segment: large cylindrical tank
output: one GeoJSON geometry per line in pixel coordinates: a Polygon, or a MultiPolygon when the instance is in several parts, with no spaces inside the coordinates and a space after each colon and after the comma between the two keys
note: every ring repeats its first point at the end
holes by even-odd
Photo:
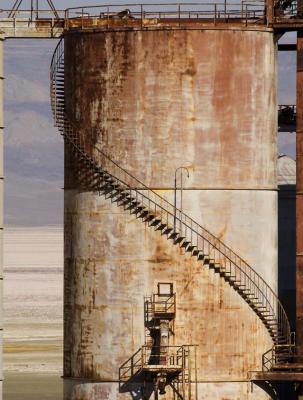
{"type": "MultiPolygon", "coordinates": [[[[189,179],[184,175],[183,210],[225,242],[256,269],[273,289],[277,289],[276,80],[276,50],[273,32],[263,27],[252,28],[215,29],[193,29],[121,30],[85,32],[78,29],[65,34],[65,91],[66,111],[81,136],[85,134],[87,151],[98,158],[93,148],[96,144],[124,168],[160,194],[173,202],[174,174],[177,167],[186,166],[189,170],[189,179]]],[[[262,354],[272,346],[271,338],[260,319],[232,287],[218,275],[204,267],[150,227],[96,193],[77,187],[77,165],[66,147],[65,216],[65,358],[64,367],[66,400],[129,399],[140,398],[140,385],[132,393],[119,391],[118,377],[119,367],[143,345],[145,338],[143,297],[154,292],[158,282],[173,282],[177,300],[177,310],[172,344],[197,344],[197,379],[200,399],[266,399],[268,395],[247,383],[247,371],[261,369],[262,354]]],[[[174,399],[169,389],[163,399],[174,399]]]]}

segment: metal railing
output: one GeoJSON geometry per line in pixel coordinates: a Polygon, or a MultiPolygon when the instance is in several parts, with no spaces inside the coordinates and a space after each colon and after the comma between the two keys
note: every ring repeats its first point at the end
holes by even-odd
{"type": "Polygon", "coordinates": [[[298,4],[296,0],[292,1],[293,0],[279,0],[274,2],[274,16],[277,18],[286,17],[290,18],[297,17],[302,11],[302,7],[298,7],[298,4]]]}
{"type": "Polygon", "coordinates": [[[24,38],[57,38],[62,36],[65,22],[64,19],[65,12],[61,10],[55,12],[51,10],[21,10],[0,10],[0,30],[6,38],[11,38],[15,37],[24,38]]]}
{"type": "Polygon", "coordinates": [[[149,369],[153,367],[159,369],[164,368],[178,371],[181,372],[189,367],[188,362],[190,355],[191,348],[195,350],[196,345],[170,346],[148,346],[144,345],[119,367],[119,382],[127,382],[146,369],[149,369]]]}
{"type": "Polygon", "coordinates": [[[141,26],[148,25],[152,21],[163,23],[169,19],[170,27],[173,22],[184,24],[187,21],[204,20],[216,22],[224,21],[225,22],[237,20],[248,22],[254,22],[257,20],[264,20],[265,16],[265,2],[256,0],[229,1],[211,2],[209,0],[196,3],[147,3],[139,4],[133,3],[78,7],[68,8],[65,13],[65,20],[67,29],[74,23],[78,21],[83,29],[85,28],[87,20],[98,19],[107,21],[108,25],[112,22],[120,19],[127,20],[134,23],[139,22],[141,26]]]}
{"type": "Polygon", "coordinates": [[[33,22],[49,20],[57,23],[64,24],[65,28],[78,27],[85,29],[91,29],[98,22],[102,22],[98,25],[104,29],[112,29],[113,26],[118,27],[116,22],[120,20],[127,20],[125,26],[144,27],[154,26],[158,24],[164,27],[166,22],[171,27],[183,25],[190,27],[194,21],[211,23],[230,22],[249,24],[259,23],[266,24],[287,22],[291,25],[293,19],[303,21],[303,6],[298,6],[297,0],[283,0],[275,1],[271,7],[271,18],[267,19],[269,15],[265,0],[224,0],[212,2],[208,0],[198,2],[186,3],[132,3],[74,7],[63,10],[54,8],[44,9],[35,8],[29,9],[0,9],[0,20],[23,21],[33,22]]]}
{"type": "Polygon", "coordinates": [[[91,144],[89,139],[94,132],[80,129],[72,124],[66,115],[64,107],[64,98],[57,97],[57,73],[64,71],[64,47],[62,39],[54,53],[51,66],[51,101],[56,125],[69,143],[73,146],[76,151],[88,158],[90,163],[96,169],[108,172],[131,197],[166,225],[171,228],[201,254],[207,255],[209,261],[217,264],[219,272],[232,279],[233,284],[260,317],[271,334],[275,343],[290,343],[290,325],[285,311],[276,294],[260,275],[241,257],[218,238],[168,201],[157,193],[146,186],[112,159],[97,145],[93,146],[94,156],[88,156],[91,152],[91,144]],[[276,326],[265,321],[267,317],[275,320],[276,326]]]}
{"type": "Polygon", "coordinates": [[[144,301],[145,315],[145,322],[146,324],[155,318],[157,314],[160,315],[166,314],[175,315],[176,311],[176,294],[170,295],[164,295],[154,294],[151,296],[145,297],[144,301]]]}
{"type": "Polygon", "coordinates": [[[20,9],[16,10],[8,9],[0,9],[0,19],[9,19],[34,21],[39,20],[64,20],[66,11],[65,9],[58,10],[44,9],[20,9]]]}
{"type": "Polygon", "coordinates": [[[274,369],[278,369],[284,366],[285,367],[291,369],[291,365],[295,366],[296,362],[299,362],[302,366],[303,355],[298,352],[300,348],[293,344],[288,344],[284,345],[275,345],[269,350],[265,353],[263,355],[262,363],[264,372],[272,371],[274,369]]]}
{"type": "Polygon", "coordinates": [[[296,21],[294,20],[301,20],[302,23],[303,15],[303,6],[298,4],[297,0],[277,0],[279,1],[274,1],[272,6],[273,8],[271,13],[273,17],[273,23],[289,23],[289,26],[290,25],[296,21]]]}

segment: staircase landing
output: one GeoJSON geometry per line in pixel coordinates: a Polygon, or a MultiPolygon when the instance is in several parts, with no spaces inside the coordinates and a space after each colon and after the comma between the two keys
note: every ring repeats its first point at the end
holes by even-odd
{"type": "Polygon", "coordinates": [[[293,370],[286,370],[284,371],[269,371],[271,372],[265,371],[267,372],[259,371],[251,371],[248,373],[248,377],[249,381],[256,383],[259,382],[266,382],[270,381],[279,382],[285,381],[292,382],[303,382],[303,372],[301,372],[293,370]]]}

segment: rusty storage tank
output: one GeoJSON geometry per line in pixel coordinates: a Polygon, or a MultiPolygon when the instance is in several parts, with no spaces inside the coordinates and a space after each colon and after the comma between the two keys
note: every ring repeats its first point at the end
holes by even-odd
{"type": "MultiPolygon", "coordinates": [[[[276,47],[272,30],[261,25],[225,24],[219,25],[193,23],[188,29],[167,20],[165,25],[129,27],[134,20],[105,20],[107,26],[95,24],[87,18],[80,24],[75,23],[65,34],[65,110],[87,153],[102,164],[102,151],[134,177],[133,188],[144,190],[139,181],[173,203],[175,174],[180,188],[180,174],[183,170],[183,211],[211,232],[249,263],[276,292],[277,285],[276,78],[276,47]],[[181,166],[188,168],[189,178],[185,169],[176,171],[181,166]]],[[[158,326],[165,344],[169,328],[170,346],[194,346],[191,375],[182,378],[192,380],[194,388],[184,390],[183,397],[187,399],[268,399],[267,394],[257,387],[252,391],[247,379],[248,371],[262,369],[262,354],[273,346],[272,338],[261,320],[243,297],[219,274],[203,265],[182,248],[145,222],[102,195],[79,184],[80,167],[73,146],[67,145],[65,177],[65,323],[64,356],[65,400],[79,400],[153,398],[153,386],[158,378],[161,399],[173,399],[181,389],[168,384],[161,390],[163,374],[162,357],[155,363],[148,361],[148,369],[160,365],[156,374],[149,371],[140,382],[134,363],[142,364],[143,345],[149,342],[143,296],[161,295],[162,289],[175,294],[175,315],[166,318],[166,328],[158,326]],[[121,367],[130,370],[129,382],[121,382],[121,367]]],[[[178,361],[174,360],[175,370],[168,373],[178,375],[178,361]]],[[[178,190],[177,207],[181,206],[178,190]]]]}

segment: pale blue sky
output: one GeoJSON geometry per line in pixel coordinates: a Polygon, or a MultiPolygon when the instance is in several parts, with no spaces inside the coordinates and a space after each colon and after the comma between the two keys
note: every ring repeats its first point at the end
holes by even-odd
{"type": "MultiPolygon", "coordinates": [[[[5,47],[5,163],[5,223],[17,225],[32,225],[61,224],[63,219],[63,145],[62,139],[53,126],[49,102],[49,66],[53,50],[56,44],[56,40],[14,40],[6,40],[5,47]]],[[[291,52],[279,53],[279,104],[291,104],[295,102],[295,53],[291,52]]],[[[294,157],[295,134],[281,134],[279,138],[280,143],[279,150],[294,157]]],[[[54,1],[54,5],[62,7],[80,5],[81,1],[72,0],[68,1],[54,1]]],[[[1,7],[12,5],[14,1],[1,1],[1,7]]],[[[107,4],[99,1],[90,0],[88,4],[107,4]]],[[[294,41],[293,36],[282,40],[294,41]]],[[[46,4],[46,0],[40,0],[41,4],[46,4]]],[[[115,1],[115,4],[123,2],[115,1]]]]}

